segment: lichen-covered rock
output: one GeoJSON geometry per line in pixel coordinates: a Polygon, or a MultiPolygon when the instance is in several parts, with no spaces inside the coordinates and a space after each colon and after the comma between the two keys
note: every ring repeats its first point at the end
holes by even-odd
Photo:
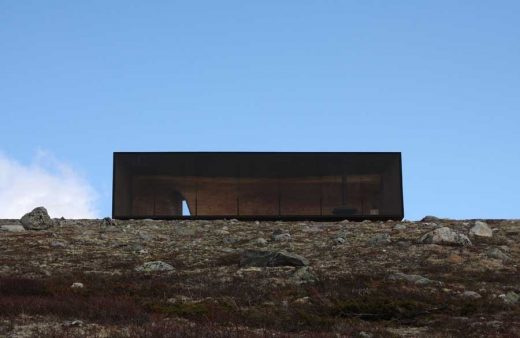
{"type": "Polygon", "coordinates": [[[421,219],[421,222],[436,222],[441,221],[441,219],[435,216],[429,215],[421,219]]]}
{"type": "Polygon", "coordinates": [[[104,226],[115,226],[116,224],[114,220],[110,217],[106,217],[101,221],[101,225],[104,226]]]}
{"type": "Polygon", "coordinates": [[[405,224],[399,223],[400,224],[396,224],[393,229],[396,230],[405,230],[407,228],[405,224]]]}
{"type": "Polygon", "coordinates": [[[479,299],[483,297],[478,293],[473,291],[472,291],[466,291],[462,293],[462,297],[470,299],[479,299]]]}
{"type": "Polygon", "coordinates": [[[308,266],[305,266],[298,269],[294,272],[290,278],[290,281],[297,285],[316,282],[318,280],[315,274],[313,274],[308,266]]]}
{"type": "Polygon", "coordinates": [[[341,237],[336,237],[332,239],[333,243],[337,245],[344,244],[346,242],[345,238],[341,237]]]}
{"type": "Polygon", "coordinates": [[[0,231],[13,232],[21,232],[25,231],[25,229],[22,225],[18,225],[14,224],[16,225],[0,225],[0,231]]]}
{"type": "Polygon", "coordinates": [[[411,274],[406,274],[398,272],[398,273],[391,274],[388,278],[390,280],[400,280],[410,282],[418,285],[439,284],[439,282],[435,281],[419,275],[411,274]]]}
{"type": "Polygon", "coordinates": [[[258,246],[266,246],[268,243],[269,242],[265,239],[261,237],[259,238],[258,238],[253,242],[258,246]]]}
{"type": "Polygon", "coordinates": [[[241,253],[240,258],[240,266],[243,267],[248,266],[265,267],[288,266],[306,266],[310,264],[307,259],[299,255],[283,251],[275,252],[277,251],[251,250],[246,250],[241,253]]]}
{"type": "Polygon", "coordinates": [[[82,289],[84,288],[84,284],[80,282],[74,282],[70,287],[73,289],[82,289]]]}
{"type": "Polygon", "coordinates": [[[493,236],[493,232],[491,228],[487,225],[487,223],[480,221],[476,221],[474,226],[470,229],[469,234],[470,236],[485,237],[491,237],[493,236]]]}
{"type": "Polygon", "coordinates": [[[368,244],[373,245],[383,245],[390,244],[391,242],[390,235],[386,233],[382,233],[384,234],[378,234],[374,236],[368,240],[368,244]]]}
{"type": "Polygon", "coordinates": [[[460,234],[456,232],[448,227],[440,227],[429,232],[424,235],[419,239],[419,243],[428,244],[450,245],[457,246],[471,246],[472,244],[470,240],[466,235],[460,234]]]}
{"type": "Polygon", "coordinates": [[[507,304],[515,304],[519,302],[520,302],[520,295],[514,292],[514,291],[510,291],[505,294],[503,294],[499,295],[499,299],[500,298],[507,304]]]}
{"type": "Polygon", "coordinates": [[[152,262],[147,262],[140,266],[135,269],[136,271],[141,272],[162,272],[175,271],[174,267],[169,264],[162,261],[150,261],[152,262]]]}
{"type": "Polygon", "coordinates": [[[511,259],[511,257],[503,252],[498,248],[493,248],[489,250],[486,253],[488,257],[505,261],[507,261],[511,259]]]}
{"type": "Polygon", "coordinates": [[[281,229],[277,229],[275,230],[274,230],[271,237],[273,241],[282,242],[287,241],[291,241],[291,237],[290,233],[282,231],[281,229]]]}
{"type": "Polygon", "coordinates": [[[49,216],[47,210],[43,207],[37,207],[30,212],[24,215],[20,220],[23,226],[27,230],[44,230],[49,228],[53,226],[53,220],[49,216]]]}

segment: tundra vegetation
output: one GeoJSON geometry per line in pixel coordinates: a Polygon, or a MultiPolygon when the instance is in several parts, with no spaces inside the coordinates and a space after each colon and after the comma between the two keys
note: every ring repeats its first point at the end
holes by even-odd
{"type": "Polygon", "coordinates": [[[516,337],[520,335],[520,220],[453,220],[428,217],[421,221],[355,222],[342,221],[336,222],[244,222],[236,220],[191,221],[131,220],[79,220],[49,219],[40,208],[36,220],[0,220],[0,337],[359,337],[446,337],[477,336],[516,337]]]}

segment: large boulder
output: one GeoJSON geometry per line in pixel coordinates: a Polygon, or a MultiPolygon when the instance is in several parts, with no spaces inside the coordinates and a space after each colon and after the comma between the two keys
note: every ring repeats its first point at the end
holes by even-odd
{"type": "Polygon", "coordinates": [[[421,222],[437,222],[442,221],[442,219],[435,216],[429,215],[424,217],[421,220],[421,222]]]}
{"type": "Polygon", "coordinates": [[[28,230],[44,230],[49,228],[53,226],[54,222],[49,216],[47,210],[43,207],[37,207],[30,212],[24,215],[20,220],[24,228],[28,230]]]}
{"type": "Polygon", "coordinates": [[[419,239],[419,243],[428,244],[450,245],[457,246],[468,246],[472,245],[471,241],[466,235],[460,234],[456,232],[448,227],[441,227],[433,230],[429,232],[424,235],[419,239]]]}
{"type": "Polygon", "coordinates": [[[310,264],[307,259],[299,255],[283,251],[275,252],[277,251],[251,250],[246,250],[241,253],[240,260],[240,267],[265,267],[288,266],[306,266],[310,264]]]}
{"type": "Polygon", "coordinates": [[[469,234],[470,236],[485,237],[491,237],[493,236],[493,232],[491,228],[485,222],[481,221],[476,221],[474,226],[470,229],[469,234]]]}

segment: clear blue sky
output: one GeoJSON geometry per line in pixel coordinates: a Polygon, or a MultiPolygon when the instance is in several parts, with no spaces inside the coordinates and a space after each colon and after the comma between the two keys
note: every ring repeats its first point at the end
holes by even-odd
{"type": "Polygon", "coordinates": [[[272,151],[402,151],[406,219],[416,219],[428,214],[456,218],[520,218],[520,1],[305,1],[36,1],[0,0],[0,153],[26,166],[41,149],[76,168],[98,192],[99,217],[111,214],[112,151],[181,151],[185,150],[272,151]]]}

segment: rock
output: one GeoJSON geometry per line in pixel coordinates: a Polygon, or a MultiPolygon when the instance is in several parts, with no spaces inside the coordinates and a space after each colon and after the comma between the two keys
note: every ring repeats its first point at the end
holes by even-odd
{"type": "Polygon", "coordinates": [[[264,246],[268,244],[268,241],[265,239],[260,237],[255,240],[255,244],[259,246],[264,246]]]}
{"type": "Polygon", "coordinates": [[[240,267],[248,266],[265,267],[288,266],[306,266],[310,264],[307,259],[299,255],[283,251],[275,252],[277,251],[250,250],[246,250],[241,253],[240,258],[240,267]]]}
{"type": "Polygon", "coordinates": [[[333,240],[334,244],[338,245],[343,244],[347,241],[342,237],[335,237],[337,238],[333,238],[333,240]]]}
{"type": "Polygon", "coordinates": [[[402,280],[413,283],[417,285],[439,284],[439,282],[435,281],[419,275],[411,274],[406,274],[402,273],[398,272],[400,273],[395,273],[390,275],[388,278],[390,280],[402,280]]]}
{"type": "Polygon", "coordinates": [[[240,241],[236,238],[232,236],[225,236],[222,240],[223,243],[229,245],[229,244],[233,244],[238,242],[240,241]]]}
{"type": "Polygon", "coordinates": [[[67,321],[62,324],[66,327],[80,327],[84,325],[84,322],[80,320],[75,320],[71,321],[67,321]]]}
{"type": "Polygon", "coordinates": [[[65,248],[67,246],[66,243],[65,243],[61,241],[53,240],[50,244],[51,247],[56,248],[65,248]]]}
{"type": "Polygon", "coordinates": [[[312,283],[317,281],[317,277],[311,272],[309,267],[305,265],[305,267],[300,268],[295,271],[290,278],[290,279],[293,283],[298,285],[306,283],[312,283]]]}
{"type": "Polygon", "coordinates": [[[406,225],[399,223],[400,224],[396,224],[393,229],[396,230],[405,230],[407,228],[406,225]]]}
{"type": "Polygon", "coordinates": [[[104,219],[103,217],[102,224],[100,225],[105,226],[115,226],[116,224],[114,220],[110,217],[105,217],[104,219]]]}
{"type": "Polygon", "coordinates": [[[502,246],[497,247],[501,250],[505,252],[509,253],[511,249],[506,245],[500,245],[502,246]]]}
{"type": "Polygon", "coordinates": [[[419,243],[428,244],[450,245],[459,246],[471,246],[472,244],[468,237],[462,234],[460,234],[447,227],[441,227],[433,230],[429,232],[424,235],[419,239],[419,243]]]}
{"type": "Polygon", "coordinates": [[[491,237],[493,236],[493,232],[491,228],[484,222],[480,221],[476,221],[474,226],[470,229],[469,234],[470,236],[487,237],[491,237]]]}
{"type": "Polygon", "coordinates": [[[44,230],[49,228],[53,226],[53,221],[49,216],[47,210],[43,207],[37,207],[30,212],[24,215],[20,220],[23,226],[27,230],[44,230]]]}
{"type": "MultiPolygon", "coordinates": [[[[177,225],[174,227],[174,231],[178,234],[184,236],[192,236],[196,234],[197,233],[197,229],[195,227],[189,226],[177,225]]],[[[230,233],[226,230],[219,230],[216,230],[215,234],[226,235],[230,233]]]]}
{"type": "Polygon", "coordinates": [[[299,298],[294,301],[295,304],[310,304],[311,302],[311,298],[307,296],[304,296],[306,297],[299,298]]]}
{"type": "Polygon", "coordinates": [[[390,235],[386,233],[382,233],[384,234],[378,234],[369,239],[368,243],[371,245],[383,245],[391,243],[390,235]]]}
{"type": "Polygon", "coordinates": [[[71,286],[72,289],[80,289],[84,288],[84,284],[80,282],[74,282],[71,286]]]}
{"type": "Polygon", "coordinates": [[[1,225],[0,227],[0,231],[11,232],[24,232],[25,230],[25,228],[21,225],[1,225]]]}
{"type": "Polygon", "coordinates": [[[144,263],[142,266],[136,268],[135,270],[139,272],[158,272],[175,271],[174,267],[169,264],[162,261],[152,261],[144,263]]]}
{"type": "Polygon", "coordinates": [[[181,304],[193,302],[192,298],[185,296],[181,295],[177,295],[177,296],[170,298],[167,299],[167,302],[171,304],[181,304]]]}
{"type": "Polygon", "coordinates": [[[285,232],[280,229],[275,229],[277,230],[274,230],[271,237],[273,241],[290,241],[291,239],[291,235],[287,232],[285,232]]]}
{"type": "Polygon", "coordinates": [[[425,216],[422,220],[421,218],[421,222],[438,222],[442,220],[442,219],[435,216],[427,215],[429,216],[425,216]]]}
{"type": "Polygon", "coordinates": [[[323,232],[323,228],[321,228],[317,226],[313,226],[309,227],[310,226],[305,226],[302,230],[303,232],[310,233],[314,233],[323,232]]]}
{"type": "Polygon", "coordinates": [[[465,298],[476,299],[482,298],[482,297],[479,293],[472,291],[466,291],[461,295],[465,298]]]}
{"type": "Polygon", "coordinates": [[[515,291],[511,291],[504,294],[502,294],[497,297],[501,298],[504,302],[504,303],[512,305],[518,303],[520,300],[520,295],[514,292],[515,291]]]}
{"type": "Polygon", "coordinates": [[[275,241],[280,241],[278,242],[286,241],[290,241],[291,239],[291,235],[288,233],[283,233],[281,234],[273,235],[272,238],[275,241]]]}
{"type": "Polygon", "coordinates": [[[506,261],[511,259],[511,257],[503,252],[498,248],[493,248],[486,252],[488,257],[501,260],[506,261]]]}
{"type": "Polygon", "coordinates": [[[154,236],[147,232],[143,232],[141,230],[138,234],[138,237],[142,240],[148,242],[148,241],[152,241],[154,238],[154,236]]]}
{"type": "Polygon", "coordinates": [[[408,241],[401,240],[396,243],[399,247],[406,248],[404,247],[408,247],[412,244],[408,241]]]}

